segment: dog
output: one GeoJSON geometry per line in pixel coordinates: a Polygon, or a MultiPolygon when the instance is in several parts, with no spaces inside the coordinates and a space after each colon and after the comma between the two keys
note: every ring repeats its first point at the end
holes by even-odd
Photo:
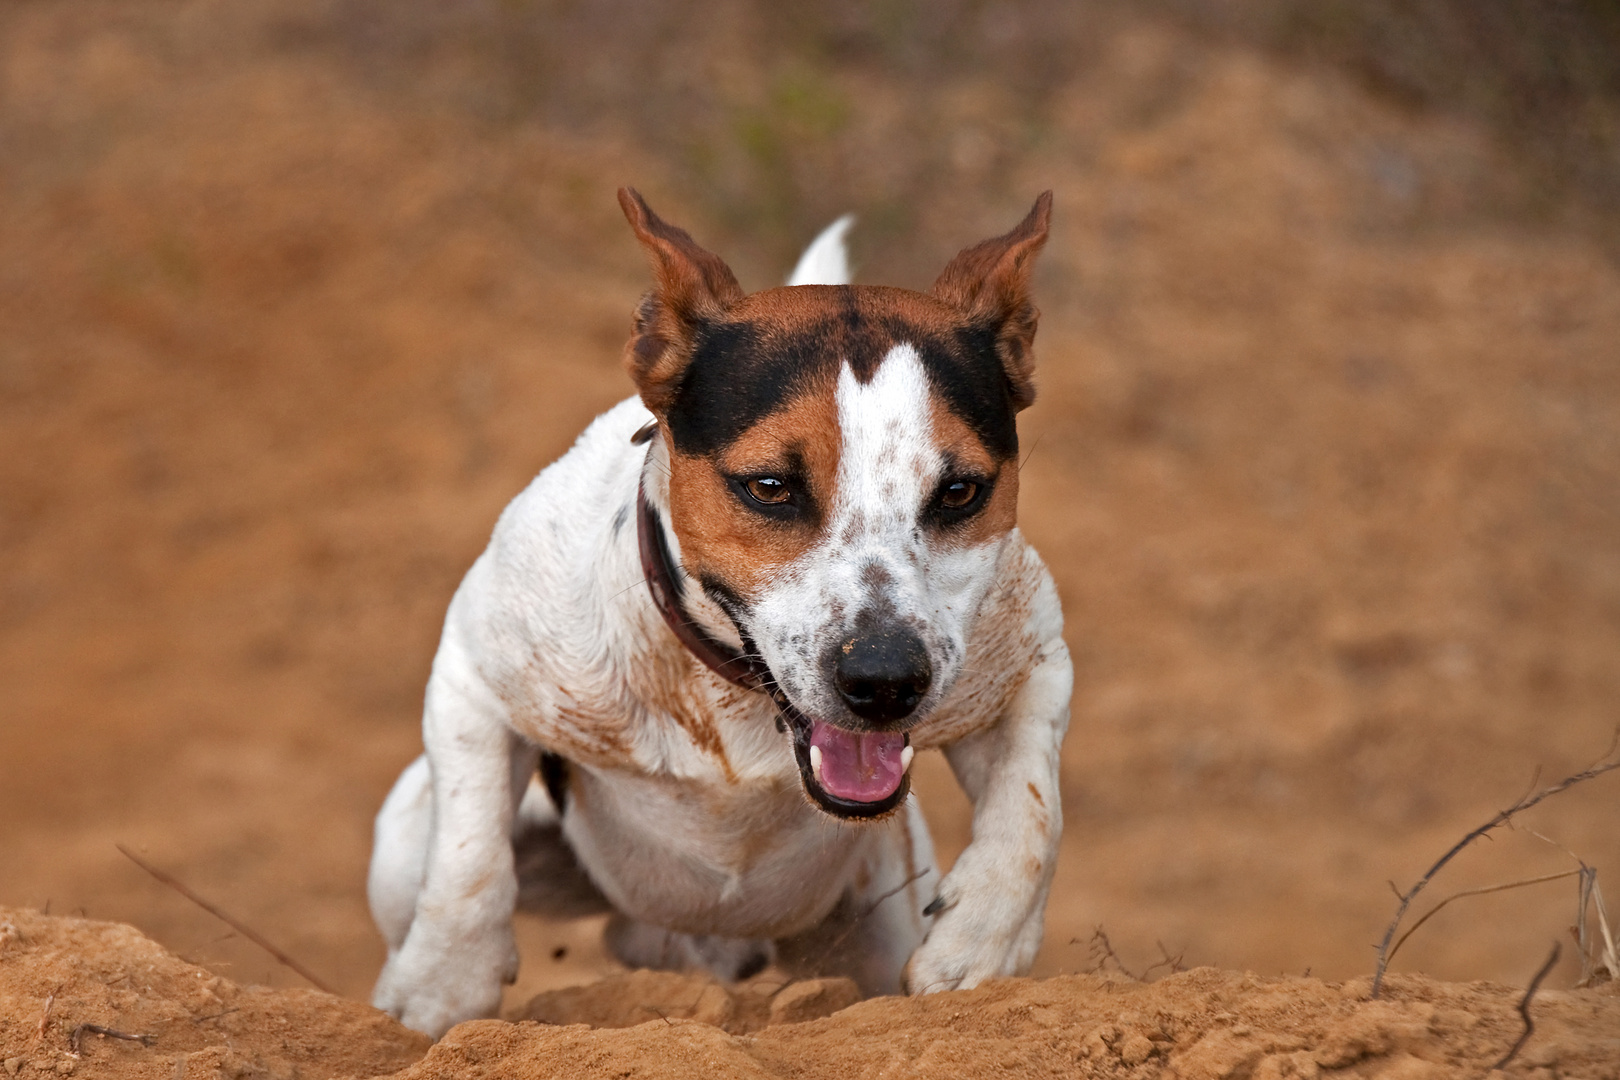
{"type": "Polygon", "coordinates": [[[928,292],[850,284],[841,219],[808,249],[788,285],[745,295],[728,266],[624,188],[618,201],[651,263],[654,285],[637,309],[623,359],[638,393],[601,416],[508,506],[450,604],[424,698],[424,755],[406,769],[379,812],[367,895],[389,952],[372,1001],[410,1027],[436,1037],[465,1019],[493,1015],[519,964],[511,924],[517,906],[562,915],[611,910],[606,944],[628,966],[707,969],[726,979],[745,978],[774,962],[791,975],[850,975],[867,995],[960,988],[1027,970],[1037,952],[1061,831],[1059,761],[1073,679],[1054,582],[1015,524],[1019,483],[1016,414],[1034,400],[1032,265],[1049,232],[1050,191],[1012,231],[958,253],[928,292]],[[941,748],[974,807],[972,841],[942,880],[909,777],[915,750],[941,748]]]}

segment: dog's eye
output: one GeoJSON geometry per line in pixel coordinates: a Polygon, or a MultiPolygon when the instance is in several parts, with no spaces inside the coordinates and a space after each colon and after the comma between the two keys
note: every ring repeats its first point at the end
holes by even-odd
{"type": "Polygon", "coordinates": [[[784,504],[790,499],[791,493],[787,484],[784,480],[774,477],[755,477],[744,482],[744,487],[750,497],[760,504],[769,506],[784,504]]]}
{"type": "Polygon", "coordinates": [[[952,509],[960,509],[972,503],[977,497],[979,490],[979,485],[973,481],[963,480],[957,480],[946,485],[940,492],[939,499],[942,506],[952,509]]]}
{"type": "Polygon", "coordinates": [[[726,477],[727,482],[739,503],[748,510],[775,521],[785,523],[806,521],[814,517],[815,509],[807,485],[797,472],[760,475],[734,475],[726,477]]]}
{"type": "Polygon", "coordinates": [[[925,510],[925,518],[937,526],[947,528],[970,519],[980,512],[986,504],[994,483],[993,479],[958,477],[947,477],[936,490],[931,503],[925,510]]]}

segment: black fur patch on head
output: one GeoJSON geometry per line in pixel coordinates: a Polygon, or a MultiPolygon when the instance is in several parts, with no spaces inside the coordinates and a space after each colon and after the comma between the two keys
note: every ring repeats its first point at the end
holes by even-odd
{"type": "Polygon", "coordinates": [[[770,346],[759,328],[747,322],[709,324],[700,331],[694,350],[666,416],[676,450],[701,457],[724,448],[764,417],[781,408],[809,388],[802,383],[815,372],[799,356],[785,355],[770,346]]]}
{"type": "Polygon", "coordinates": [[[1014,397],[997,350],[995,326],[931,321],[923,324],[898,316],[881,294],[903,292],[875,287],[821,286],[829,294],[814,317],[788,321],[743,318],[706,324],[698,330],[691,359],[682,375],[666,417],[675,447],[681,453],[703,457],[720,451],[759,422],[833,376],[845,361],[862,384],[871,380],[882,360],[897,344],[913,345],[932,386],[949,410],[963,420],[998,460],[1017,456],[1014,397]]]}
{"type": "Polygon", "coordinates": [[[941,397],[950,411],[965,422],[995,458],[1003,460],[1015,457],[1018,451],[1015,409],[1010,388],[996,346],[996,329],[991,326],[966,326],[946,338],[923,337],[911,342],[918,350],[932,387],[941,397]]]}

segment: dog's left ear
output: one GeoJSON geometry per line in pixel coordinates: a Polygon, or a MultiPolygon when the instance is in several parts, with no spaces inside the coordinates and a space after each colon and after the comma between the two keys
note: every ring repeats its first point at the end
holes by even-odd
{"type": "Polygon", "coordinates": [[[1016,411],[1028,407],[1035,398],[1033,341],[1039,315],[1029,296],[1029,284],[1035,258],[1047,240],[1053,192],[1042,193],[1025,219],[1009,232],[964,250],[952,259],[931,288],[932,295],[962,311],[970,321],[993,333],[1016,411]]]}
{"type": "Polygon", "coordinates": [[[625,363],[647,408],[662,417],[689,362],[696,337],[706,325],[719,321],[744,294],[732,271],[719,257],[699,246],[687,232],[660,219],[633,188],[622,188],[617,192],[620,205],[651,263],[655,285],[637,308],[633,334],[625,353],[625,363]]]}

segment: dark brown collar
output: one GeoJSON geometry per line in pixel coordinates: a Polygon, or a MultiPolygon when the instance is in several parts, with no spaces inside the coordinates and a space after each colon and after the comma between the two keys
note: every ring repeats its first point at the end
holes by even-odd
{"type": "Polygon", "coordinates": [[[638,544],[645,580],[655,605],[674,634],[688,650],[709,668],[732,683],[750,690],[770,691],[772,684],[768,669],[760,662],[716,640],[692,619],[681,603],[681,585],[671,564],[671,558],[657,512],[647,501],[643,484],[638,486],[637,513],[638,544]]]}

